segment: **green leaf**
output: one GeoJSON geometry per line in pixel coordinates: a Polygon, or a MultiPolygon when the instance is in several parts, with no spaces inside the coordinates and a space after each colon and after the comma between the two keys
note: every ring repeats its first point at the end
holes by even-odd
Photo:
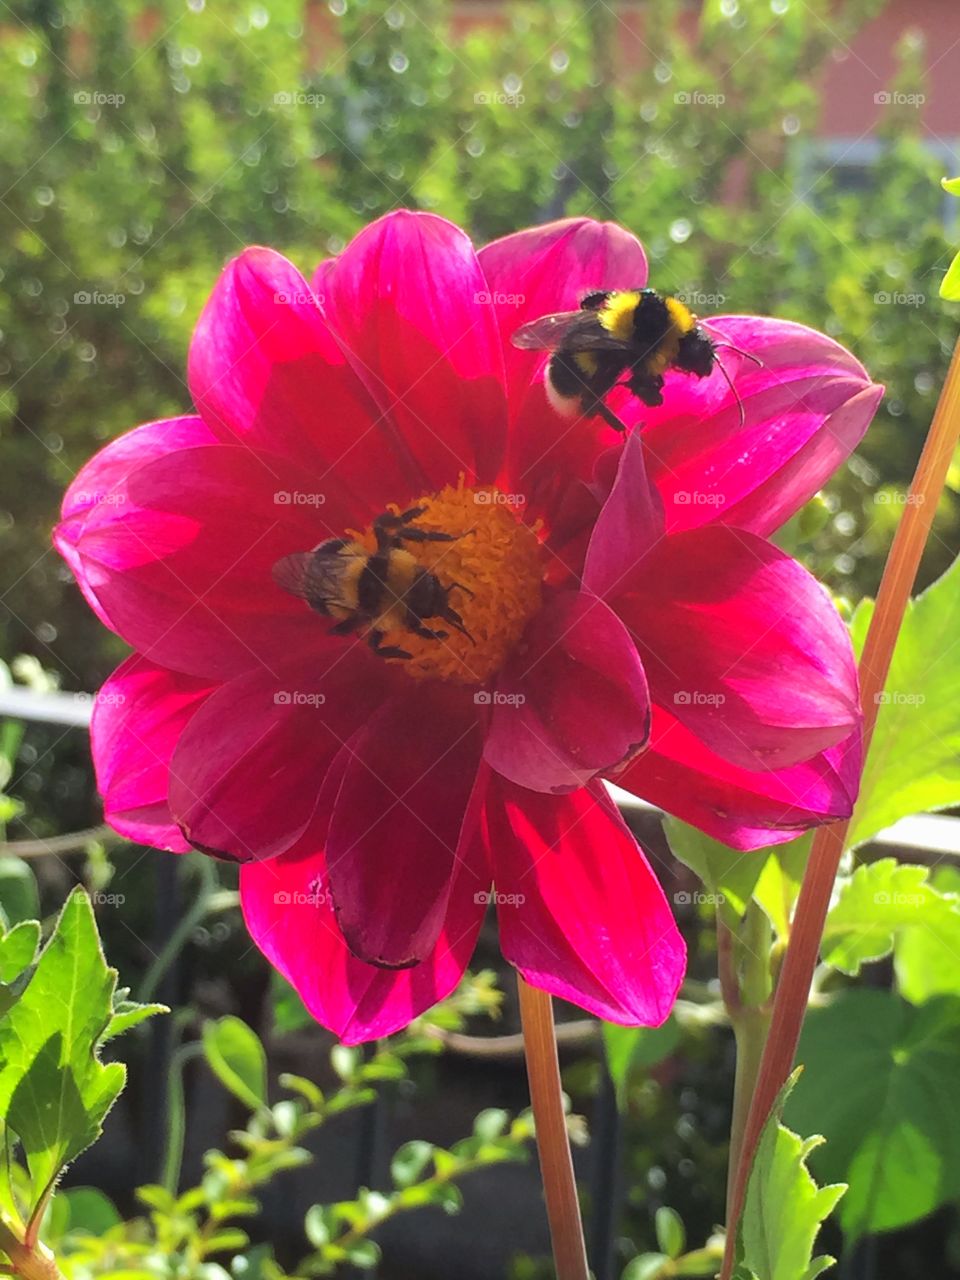
{"type": "Polygon", "coordinates": [[[789,936],[790,922],[811,847],[812,838],[809,834],[768,851],[757,851],[763,859],[765,852],[769,852],[757,881],[753,895],[770,921],[778,937],[782,939],[789,936]]]}
{"type": "Polygon", "coordinates": [[[81,1231],[97,1236],[101,1236],[114,1227],[120,1224],[122,1220],[112,1201],[101,1190],[91,1187],[77,1187],[58,1193],[55,1199],[55,1203],[62,1200],[69,1208],[68,1231],[81,1231]]]}
{"type": "Polygon", "coordinates": [[[960,196],[960,178],[942,178],[941,183],[944,190],[948,193],[955,196],[960,196]]]}
{"type": "Polygon", "coordinates": [[[954,257],[940,285],[939,290],[940,297],[948,301],[960,301],[960,253],[954,257]]]}
{"type": "MultiPolygon", "coordinates": [[[[821,952],[825,961],[845,973],[856,976],[864,962],[876,960],[890,953],[896,936],[901,930],[920,927],[929,940],[960,935],[960,900],[940,893],[929,881],[927,867],[899,864],[892,858],[886,858],[858,868],[844,886],[826,921],[821,952]]],[[[947,957],[956,967],[960,954],[955,952],[947,957]]],[[[946,957],[941,943],[940,962],[946,957]]]]}
{"type": "Polygon", "coordinates": [[[23,921],[0,938],[0,1018],[4,1015],[22,995],[32,975],[34,961],[40,937],[40,927],[37,921],[23,921]]]}
{"type": "Polygon", "coordinates": [[[683,1222],[675,1210],[667,1206],[661,1206],[655,1213],[655,1232],[659,1248],[672,1259],[677,1259],[683,1251],[685,1244],[685,1230],[683,1222]]]}
{"type": "Polygon", "coordinates": [[[395,1185],[399,1188],[404,1188],[412,1185],[420,1178],[433,1158],[434,1150],[433,1144],[420,1140],[412,1140],[399,1148],[395,1153],[391,1162],[391,1176],[395,1185]]]}
{"type": "MultiPolygon", "coordinates": [[[[743,915],[770,851],[738,852],[673,817],[665,817],[663,825],[671,850],[678,859],[696,873],[704,885],[711,905],[718,905],[733,923],[743,915]]],[[[675,895],[675,901],[682,901],[680,895],[675,895]]]]}
{"type": "Polygon", "coordinates": [[[827,1144],[814,1157],[814,1167],[824,1178],[849,1181],[851,1187],[842,1207],[841,1224],[850,1236],[896,1228],[919,1219],[960,1194],[960,1113],[956,1106],[956,1082],[960,1072],[960,999],[941,996],[915,1008],[890,992],[861,989],[842,992],[830,1005],[809,1012],[798,1055],[806,1067],[788,1106],[788,1117],[799,1126],[817,1125],[827,1137],[827,1144]]]}
{"type": "Polygon", "coordinates": [[[9,983],[32,965],[35,958],[40,938],[40,924],[36,921],[30,920],[21,922],[0,938],[0,982],[9,983]]]}
{"type": "Polygon", "coordinates": [[[5,856],[0,859],[0,906],[7,921],[11,925],[37,918],[40,914],[38,886],[32,869],[26,861],[15,857],[5,856]]]}
{"type": "Polygon", "coordinates": [[[203,1049],[210,1067],[227,1089],[253,1111],[267,1105],[267,1075],[266,1054],[260,1039],[252,1029],[240,1019],[231,1015],[227,1015],[217,1020],[206,1023],[203,1029],[203,1049]]]}
{"type": "MultiPolygon", "coordinates": [[[[949,916],[937,921],[936,928],[931,928],[924,916],[916,925],[902,929],[896,940],[894,954],[898,989],[903,996],[914,1004],[919,1004],[937,995],[960,995],[960,910],[956,910],[949,916]]],[[[960,869],[944,865],[933,872],[931,880],[937,891],[945,895],[953,895],[956,903],[960,904],[960,869]]]]}
{"type": "MultiPolygon", "coordinates": [[[[856,846],[903,817],[960,804],[960,651],[955,642],[960,629],[960,560],[956,560],[941,578],[909,603],[895,649],[885,690],[880,699],[877,721],[850,830],[850,843],[856,846]]],[[[855,612],[853,628],[854,643],[861,647],[873,609],[873,601],[864,601],[855,612]]]]}
{"type": "Polygon", "coordinates": [[[72,891],[23,995],[0,1022],[0,1110],[20,1139],[32,1179],[36,1200],[41,1198],[65,1166],[99,1136],[103,1119],[123,1087],[126,1071],[120,1063],[102,1064],[97,1052],[110,1017],[117,973],[105,964],[90,902],[83,889],[72,891]]]}
{"type": "Polygon", "coordinates": [[[781,1123],[784,1105],[796,1078],[796,1073],[784,1087],[764,1128],[749,1177],[737,1245],[737,1276],[754,1280],[812,1280],[834,1261],[831,1257],[812,1258],[814,1245],[822,1222],[833,1210],[845,1190],[843,1184],[818,1188],[806,1166],[807,1155],[823,1141],[816,1137],[805,1141],[781,1123]]]}
{"type": "Polygon", "coordinates": [[[170,1011],[167,1006],[157,1003],[141,1003],[124,998],[120,998],[115,1001],[112,1015],[103,1036],[103,1043],[108,1041],[150,1018],[170,1011]]]}
{"type": "Polygon", "coordinates": [[[621,1280],[656,1280],[664,1274],[664,1268],[670,1266],[671,1260],[666,1254],[652,1253],[646,1253],[631,1260],[623,1271],[621,1280]]]}
{"type": "Polygon", "coordinates": [[[661,1026],[646,1028],[625,1027],[610,1023],[603,1023],[603,1037],[608,1069],[615,1086],[620,1104],[623,1105],[626,1087],[632,1073],[651,1068],[666,1059],[676,1048],[680,1039],[679,1025],[672,1015],[661,1026]]]}

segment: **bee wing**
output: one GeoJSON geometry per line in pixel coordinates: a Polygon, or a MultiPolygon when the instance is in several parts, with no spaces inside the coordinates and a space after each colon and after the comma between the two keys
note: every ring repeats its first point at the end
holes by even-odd
{"type": "Polygon", "coordinates": [[[599,322],[595,311],[581,310],[575,312],[559,313],[542,317],[517,329],[510,340],[517,348],[555,351],[561,346],[568,352],[587,351],[612,351],[623,352],[629,350],[629,345],[608,333],[599,322]]]}
{"type": "Polygon", "coordinates": [[[581,311],[572,311],[544,316],[520,326],[511,336],[511,342],[516,348],[540,350],[553,350],[561,344],[576,322],[583,319],[585,313],[581,311]]]}
{"type": "Polygon", "coordinates": [[[279,587],[293,595],[305,600],[314,606],[337,602],[340,597],[340,584],[344,561],[334,552],[313,551],[292,554],[282,558],[273,566],[272,577],[279,587]]]}

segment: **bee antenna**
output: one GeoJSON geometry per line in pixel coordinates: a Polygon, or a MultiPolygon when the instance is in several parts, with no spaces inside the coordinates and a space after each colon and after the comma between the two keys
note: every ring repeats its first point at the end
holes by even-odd
{"type": "Polygon", "coordinates": [[[739,393],[728,371],[720,359],[716,358],[716,364],[735,398],[739,409],[740,425],[741,429],[745,425],[746,419],[745,410],[742,398],[739,393]]]}
{"type": "Polygon", "coordinates": [[[447,596],[454,588],[461,590],[471,598],[474,598],[474,593],[462,583],[455,581],[448,583],[445,589],[447,596]]]}
{"type": "Polygon", "coordinates": [[[714,342],[714,349],[729,349],[741,356],[749,360],[760,368],[765,367],[763,361],[755,354],[738,347],[730,342],[714,342]]]}

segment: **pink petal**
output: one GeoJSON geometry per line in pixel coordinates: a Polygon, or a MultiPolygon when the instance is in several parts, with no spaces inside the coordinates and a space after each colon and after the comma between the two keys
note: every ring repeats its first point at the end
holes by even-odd
{"type": "Polygon", "coordinates": [[[718,356],[736,384],[746,420],[719,369],[703,380],[676,372],[667,373],[663,406],[653,409],[637,404],[622,411],[628,419],[641,421],[651,477],[662,494],[668,530],[676,531],[715,522],[734,525],[764,536],[776,529],[810,499],[857,446],[875,412],[883,393],[848,351],[822,334],[792,322],[749,316],[709,319],[709,332],[722,342],[726,340],[763,361],[760,367],[733,351],[721,348],[718,356]]]}
{"type": "Polygon", "coordinates": [[[555,596],[528,627],[523,642],[500,674],[484,751],[486,762],[501,775],[535,791],[558,792],[578,788],[601,771],[615,768],[645,743],[649,730],[649,702],[645,674],[632,640],[614,613],[599,599],[586,593],[564,592],[555,596]]]}
{"type": "Polygon", "coordinates": [[[487,841],[491,852],[502,951],[529,983],[581,1006],[607,1020],[629,1025],[659,1025],[669,1015],[684,975],[686,950],[664,895],[640,848],[600,784],[559,798],[525,791],[501,779],[490,784],[485,811],[487,841]]]}
{"type": "Polygon", "coordinates": [[[177,745],[171,765],[170,807],[186,838],[196,847],[237,859],[268,858],[288,849],[302,837],[313,817],[324,776],[341,745],[372,712],[389,686],[387,668],[360,645],[331,639],[282,666],[275,675],[259,667],[223,685],[193,717],[177,745]]]}
{"type": "Polygon", "coordinates": [[[67,490],[62,505],[62,522],[53,532],[54,545],[66,561],[90,606],[105,625],[113,627],[87,579],[77,546],[86,515],[101,508],[122,505],[121,495],[126,477],[145,462],[175,450],[212,443],[216,439],[199,417],[187,416],[153,422],[138,427],[106,445],[83,467],[67,490]]]}
{"type": "Polygon", "coordinates": [[[310,1013],[348,1045],[391,1035],[450,993],[459,981],[472,954],[485,912],[489,874],[476,875],[466,864],[459,862],[441,931],[432,951],[416,966],[397,972],[365,963],[351,954],[335,920],[324,855],[318,849],[306,856],[283,855],[268,862],[247,862],[240,870],[241,903],[248,930],[261,951],[299,993],[310,1013]]]}
{"type": "Polygon", "coordinates": [[[452,224],[431,214],[396,211],[365,228],[323,273],[324,309],[351,364],[377,402],[394,434],[394,449],[402,449],[415,460],[421,484],[409,496],[454,482],[462,471],[468,482],[494,479],[502,456],[506,427],[502,358],[494,308],[485,299],[487,286],[468,236],[452,224]]]}
{"type": "Polygon", "coordinates": [[[807,759],[847,738],[860,722],[858,683],[849,635],[824,588],[800,564],[753,534],[716,524],[666,538],[642,561],[612,605],[635,636],[649,681],[653,702],[667,709],[719,756],[746,769],[783,769],[807,759]]]}
{"type": "Polygon", "coordinates": [[[858,790],[863,755],[859,730],[839,745],[787,769],[760,771],[739,768],[712,752],[664,708],[654,707],[651,745],[614,779],[617,785],[659,806],[736,849],[750,850],[792,839],[805,829],[851,815],[858,790]]]}
{"type": "Polygon", "coordinates": [[[199,319],[190,349],[188,378],[195,402],[213,431],[227,444],[244,443],[288,458],[305,467],[328,493],[333,488],[361,524],[392,501],[403,500],[417,490],[409,459],[398,452],[377,407],[333,338],[316,296],[299,272],[280,254],[265,248],[249,248],[226,266],[199,319]]]}
{"type": "Polygon", "coordinates": [[[480,737],[470,703],[440,684],[406,688],[371,715],[345,745],[331,772],[338,781],[326,841],[330,886],[341,931],[355,955],[368,962],[398,969],[424,960],[434,948],[443,925],[458,863],[474,829],[465,819],[480,757],[480,737]]]}
{"type": "Polygon", "coordinates": [[[116,831],[132,840],[174,852],[183,853],[192,847],[185,841],[168,807],[169,763],[184,728],[216,686],[158,667],[136,654],[119,665],[95,697],[91,726],[91,743],[98,788],[104,800],[104,817],[116,831]]]}
{"type": "Polygon", "coordinates": [[[324,538],[341,534],[350,514],[303,466],[248,448],[216,444],[180,449],[157,457],[151,448],[141,466],[132,466],[133,451],[125,438],[110,446],[82,471],[70,493],[77,492],[89,469],[96,478],[108,472],[114,484],[103,501],[70,517],[57,528],[57,546],[69,549],[69,560],[88,598],[95,601],[102,617],[130,644],[158,664],[203,677],[228,678],[262,662],[274,667],[280,656],[324,636],[327,628],[304,602],[281,590],[272,579],[272,566],[284,555],[312,547],[324,538]],[[126,474],[108,456],[113,450],[132,461],[126,474]]]}
{"type": "Polygon", "coordinates": [[[542,380],[547,356],[513,347],[510,337],[522,324],[547,314],[578,309],[583,294],[597,289],[642,287],[647,281],[647,260],[639,240],[617,225],[573,217],[516,233],[488,244],[479,254],[491,295],[500,300],[497,309],[505,357],[511,432],[505,489],[524,495],[529,518],[540,517],[551,527],[573,481],[590,482],[596,457],[619,440],[599,419],[570,421],[559,416],[547,401],[542,380]]]}
{"type": "Polygon", "coordinates": [[[663,535],[663,512],[658,493],[650,484],[646,476],[643,447],[640,432],[632,431],[621,450],[615,479],[609,494],[597,517],[587,552],[583,575],[583,586],[600,597],[614,593],[627,576],[656,544],[663,535]]]}

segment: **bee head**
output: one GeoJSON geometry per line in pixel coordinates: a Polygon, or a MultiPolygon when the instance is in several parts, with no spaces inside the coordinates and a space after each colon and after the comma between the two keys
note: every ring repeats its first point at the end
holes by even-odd
{"type": "Polygon", "coordinates": [[[705,331],[699,324],[681,337],[676,357],[674,363],[677,368],[701,378],[707,376],[712,372],[716,359],[715,345],[705,331]]]}

